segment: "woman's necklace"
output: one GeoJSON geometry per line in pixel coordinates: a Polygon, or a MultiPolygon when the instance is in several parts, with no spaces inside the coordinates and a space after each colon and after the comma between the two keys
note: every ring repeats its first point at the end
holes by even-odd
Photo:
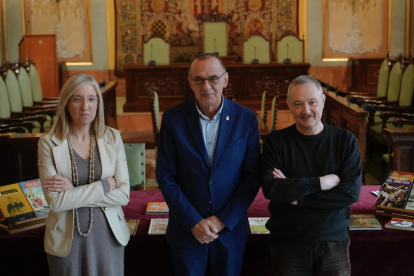
{"type": "MultiPolygon", "coordinates": [[[[71,161],[72,175],[73,185],[76,187],[80,186],[79,185],[79,181],[77,169],[72,147],[70,138],[70,134],[68,134],[67,137],[71,161]]],[[[95,143],[96,145],[95,136],[91,134],[90,147],[89,170],[89,184],[93,182],[94,178],[94,161],[95,143]]],[[[85,237],[91,232],[92,227],[93,215],[93,211],[91,206],[90,209],[90,219],[88,231],[86,233],[82,233],[79,224],[78,211],[79,210],[75,209],[75,214],[77,225],[77,230],[78,234],[85,237]]]]}

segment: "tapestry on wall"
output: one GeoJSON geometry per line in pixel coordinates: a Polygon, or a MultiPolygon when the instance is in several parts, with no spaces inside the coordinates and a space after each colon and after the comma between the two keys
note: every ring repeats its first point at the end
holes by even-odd
{"type": "Polygon", "coordinates": [[[24,0],[24,21],[26,34],[56,34],[57,53],[59,62],[92,62],[91,22],[90,21],[90,0],[24,0]]]}
{"type": "Polygon", "coordinates": [[[196,16],[212,13],[230,14],[232,18],[228,30],[228,55],[236,55],[241,58],[243,41],[247,40],[253,34],[258,34],[271,41],[271,54],[274,61],[275,57],[275,50],[276,40],[287,31],[298,32],[298,0],[116,0],[116,72],[118,76],[123,76],[123,66],[133,64],[142,65],[143,59],[143,49],[142,45],[152,37],[162,37],[170,46],[170,55],[171,63],[189,63],[201,51],[200,26],[196,16]]]}
{"type": "Polygon", "coordinates": [[[381,58],[385,57],[388,51],[388,18],[389,0],[369,0],[365,1],[353,0],[344,1],[340,0],[326,0],[324,3],[324,25],[323,58],[381,58]]]}

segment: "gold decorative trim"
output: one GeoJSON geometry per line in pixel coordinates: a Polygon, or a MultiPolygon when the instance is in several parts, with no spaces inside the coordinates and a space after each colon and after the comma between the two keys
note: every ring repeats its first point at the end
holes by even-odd
{"type": "Polygon", "coordinates": [[[21,7],[22,23],[22,31],[23,37],[26,33],[25,18],[25,7],[24,0],[21,0],[21,7]]]}
{"type": "Polygon", "coordinates": [[[349,61],[349,58],[323,58],[322,61],[327,62],[333,62],[342,61],[340,62],[345,61],[349,61]]]}
{"type": "Polygon", "coordinates": [[[405,35],[406,43],[406,57],[410,57],[412,55],[411,50],[411,40],[413,39],[410,35],[412,26],[411,25],[411,4],[411,0],[407,0],[407,4],[406,25],[406,37],[405,35]]]}
{"type": "Polygon", "coordinates": [[[387,52],[390,52],[391,50],[391,23],[392,7],[392,0],[388,0],[388,31],[388,43],[387,48],[388,46],[387,52]]]}
{"type": "Polygon", "coordinates": [[[2,2],[2,13],[3,19],[3,29],[4,47],[4,51],[5,57],[4,55],[5,60],[3,61],[7,61],[9,59],[8,56],[8,43],[7,36],[6,13],[6,0],[1,0],[2,2]]]}
{"type": "Polygon", "coordinates": [[[93,65],[93,62],[65,62],[64,64],[68,66],[88,66],[93,65]]]}
{"type": "Polygon", "coordinates": [[[106,0],[106,7],[107,29],[107,44],[108,54],[108,69],[110,70],[114,70],[115,68],[115,4],[113,0],[106,0]]]}

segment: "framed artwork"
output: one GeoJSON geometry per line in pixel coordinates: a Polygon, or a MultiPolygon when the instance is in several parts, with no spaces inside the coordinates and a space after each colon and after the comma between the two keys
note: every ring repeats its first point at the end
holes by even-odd
{"type": "Polygon", "coordinates": [[[368,0],[364,1],[356,0],[324,0],[323,5],[323,59],[350,58],[382,58],[388,53],[389,29],[389,0],[368,0]]]}
{"type": "Polygon", "coordinates": [[[23,34],[56,34],[56,38],[58,61],[61,62],[80,64],[84,63],[88,65],[92,63],[92,52],[90,0],[24,0],[24,12],[23,16],[24,20],[23,34]]]}

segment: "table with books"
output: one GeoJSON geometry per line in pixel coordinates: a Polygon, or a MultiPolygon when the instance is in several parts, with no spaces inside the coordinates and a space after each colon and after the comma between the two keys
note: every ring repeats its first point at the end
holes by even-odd
{"type": "MultiPolygon", "coordinates": [[[[351,239],[350,251],[352,270],[352,275],[387,275],[414,275],[414,265],[411,259],[414,246],[414,232],[390,229],[383,227],[391,218],[376,215],[383,228],[382,230],[349,231],[351,239]]],[[[145,215],[148,202],[164,202],[160,191],[150,191],[131,191],[131,199],[129,204],[123,207],[126,219],[140,219],[136,230],[125,250],[125,275],[172,275],[172,267],[168,244],[165,239],[165,235],[148,235],[149,224],[152,218],[168,218],[168,215],[145,215]]],[[[43,247],[44,227],[10,235],[0,232],[0,243],[1,247],[0,260],[1,267],[0,275],[48,275],[47,259],[43,247]]],[[[249,234],[244,259],[242,275],[258,275],[262,276],[272,275],[268,243],[269,236],[264,234],[258,235],[249,234]]],[[[380,186],[362,186],[360,201],[351,206],[351,214],[375,214],[374,204],[377,197],[370,192],[380,189],[380,186]]],[[[269,201],[263,197],[262,191],[260,191],[248,212],[248,217],[266,217],[270,216],[267,206],[269,201]]]]}

